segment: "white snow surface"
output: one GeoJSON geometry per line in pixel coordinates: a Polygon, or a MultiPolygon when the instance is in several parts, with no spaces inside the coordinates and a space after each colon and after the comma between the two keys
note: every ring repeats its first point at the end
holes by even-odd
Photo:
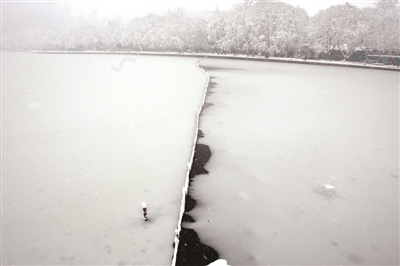
{"type": "Polygon", "coordinates": [[[215,261],[207,265],[210,266],[229,266],[226,260],[222,259],[219,259],[215,261]]]}
{"type": "MultiPolygon", "coordinates": [[[[172,244],[182,212],[182,198],[197,132],[197,117],[208,79],[196,66],[197,58],[185,58],[152,56],[3,53],[2,90],[2,264],[81,265],[170,264],[173,256],[172,244]],[[146,202],[149,221],[142,220],[142,202],[146,202]]],[[[399,73],[383,71],[230,60],[204,59],[201,64],[215,67],[208,71],[216,85],[209,94],[206,102],[214,104],[204,110],[199,125],[206,137],[199,141],[210,146],[213,155],[205,168],[211,173],[196,177],[190,191],[199,204],[189,213],[198,222],[184,226],[196,229],[202,242],[216,249],[224,260],[217,260],[213,265],[245,265],[399,264],[399,172],[398,168],[399,154],[399,73]]]]}
{"type": "Polygon", "coordinates": [[[170,265],[173,255],[173,244],[189,162],[192,156],[193,142],[197,132],[197,116],[208,77],[197,68],[196,58],[112,55],[70,55],[18,53],[2,53],[2,263],[24,265],[30,264],[53,265],[123,265],[127,264],[150,265],[170,265]],[[146,202],[149,221],[143,221],[141,203],[146,202]]]}
{"type": "Polygon", "coordinates": [[[196,207],[189,213],[197,222],[183,225],[196,230],[203,243],[216,249],[220,256],[233,265],[342,265],[346,264],[399,265],[399,73],[387,71],[315,66],[216,59],[204,59],[199,65],[208,67],[214,87],[209,91],[206,103],[209,107],[204,110],[200,122],[200,128],[205,136],[199,142],[209,145],[212,153],[211,159],[205,166],[209,174],[197,176],[191,186],[191,194],[197,201],[196,207]]]}

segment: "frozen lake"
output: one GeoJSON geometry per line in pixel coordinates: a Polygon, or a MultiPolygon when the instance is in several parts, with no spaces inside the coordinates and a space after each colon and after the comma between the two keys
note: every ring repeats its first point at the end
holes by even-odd
{"type": "MultiPolygon", "coordinates": [[[[200,107],[208,77],[197,68],[197,58],[148,56],[3,53],[2,90],[2,264],[87,265],[170,265],[173,253],[174,230],[177,226],[182,195],[196,133],[197,113],[200,107]],[[143,222],[141,204],[147,202],[149,221],[143,222]]],[[[197,222],[182,225],[196,230],[203,244],[211,246],[231,265],[368,264],[398,264],[399,260],[399,72],[318,66],[215,59],[204,59],[199,63],[212,77],[213,85],[208,93],[206,107],[201,115],[200,128],[205,136],[198,141],[209,146],[213,155],[205,166],[209,173],[195,177],[191,187],[191,194],[198,203],[189,213],[197,222]]]]}
{"type": "Polygon", "coordinates": [[[13,53],[3,53],[2,116],[2,264],[93,265],[127,264],[150,265],[171,265],[173,252],[174,231],[178,224],[181,201],[197,126],[197,114],[207,83],[207,76],[197,68],[196,58],[179,58],[112,55],[72,55],[13,53]],[[142,201],[147,203],[149,219],[148,223],[142,220],[142,201]]]}
{"type": "Polygon", "coordinates": [[[196,177],[191,187],[191,194],[197,201],[197,206],[189,214],[197,221],[183,226],[195,229],[204,243],[214,248],[231,265],[328,265],[348,264],[395,265],[399,262],[399,73],[383,71],[333,67],[212,59],[206,59],[199,63],[211,76],[212,86],[206,99],[207,108],[203,111],[200,121],[200,128],[205,136],[199,142],[209,146],[213,155],[205,167],[210,173],[196,177]]]}

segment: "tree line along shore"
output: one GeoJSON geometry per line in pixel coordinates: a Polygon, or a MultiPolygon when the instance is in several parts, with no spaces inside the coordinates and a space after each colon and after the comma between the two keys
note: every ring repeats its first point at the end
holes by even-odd
{"type": "Polygon", "coordinates": [[[170,11],[163,15],[150,14],[142,17],[137,17],[124,21],[120,19],[103,20],[94,16],[81,18],[73,17],[70,6],[64,5],[55,7],[57,14],[52,17],[49,13],[41,14],[40,5],[33,6],[33,10],[42,18],[32,23],[28,20],[17,23],[7,22],[7,16],[3,22],[3,35],[2,50],[70,51],[129,51],[174,52],[182,53],[186,52],[242,55],[267,57],[271,56],[334,60],[364,61],[367,54],[400,56],[399,15],[399,0],[379,0],[373,7],[359,8],[348,3],[329,7],[310,17],[304,9],[280,1],[254,1],[248,0],[234,6],[229,10],[190,14],[180,8],[170,11]],[[63,23],[48,23],[57,19],[63,23]]]}

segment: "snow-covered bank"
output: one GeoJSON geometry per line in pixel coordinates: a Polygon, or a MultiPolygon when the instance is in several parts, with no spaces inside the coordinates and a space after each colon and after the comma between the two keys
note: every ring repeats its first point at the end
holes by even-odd
{"type": "MultiPolygon", "coordinates": [[[[181,248],[181,253],[185,249],[183,246],[183,250],[179,243],[180,242],[182,227],[182,221],[185,214],[185,210],[188,203],[186,199],[190,197],[189,193],[190,175],[193,174],[193,167],[197,167],[196,160],[196,151],[197,143],[199,136],[200,131],[199,130],[199,125],[200,117],[203,107],[205,103],[208,86],[209,84],[210,76],[202,69],[198,66],[201,59],[196,62],[196,64],[198,69],[203,72],[207,79],[206,83],[204,85],[203,93],[202,98],[197,110],[196,117],[196,124],[195,135],[193,139],[193,143],[191,156],[188,165],[188,171],[187,169],[185,184],[182,190],[182,196],[179,216],[176,234],[174,241],[174,253],[172,261],[172,265],[177,265],[177,259],[178,249],[181,248]]],[[[181,262],[185,260],[180,259],[181,262]]]]}
{"type": "Polygon", "coordinates": [[[198,70],[196,62],[199,58],[172,58],[118,55],[68,55],[21,53],[3,53],[2,92],[2,264],[34,264],[61,265],[116,264],[169,265],[173,256],[173,241],[181,204],[182,193],[197,127],[196,118],[208,77],[198,70]],[[141,204],[144,200],[147,204],[149,221],[143,222],[141,204]]]}
{"type": "Polygon", "coordinates": [[[200,57],[216,59],[226,59],[243,60],[256,61],[267,62],[288,63],[327,66],[349,67],[354,68],[374,69],[379,70],[400,71],[400,68],[392,65],[367,64],[363,63],[343,61],[331,61],[310,59],[304,60],[300,58],[294,58],[272,57],[267,58],[260,56],[250,56],[242,55],[224,54],[200,53],[185,53],[167,52],[163,53],[159,52],[131,51],[127,52],[117,51],[35,51],[41,53],[71,54],[117,54],[142,55],[165,56],[195,57],[200,57]]]}
{"type": "Polygon", "coordinates": [[[197,222],[184,225],[195,229],[204,241],[212,246],[232,265],[271,265],[282,264],[293,265],[354,264],[395,265],[399,263],[399,167],[399,74],[394,72],[314,66],[279,64],[266,64],[261,62],[207,59],[201,62],[201,66],[210,74],[215,85],[207,98],[208,108],[204,110],[200,126],[205,136],[200,142],[210,146],[213,156],[206,166],[209,173],[201,176],[192,185],[192,192],[198,203],[190,214],[197,222]]]}

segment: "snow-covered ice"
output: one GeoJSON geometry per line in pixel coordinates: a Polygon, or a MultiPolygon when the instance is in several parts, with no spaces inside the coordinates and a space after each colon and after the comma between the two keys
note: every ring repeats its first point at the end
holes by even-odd
{"type": "MultiPolygon", "coordinates": [[[[170,264],[185,182],[196,133],[198,108],[201,106],[208,77],[196,68],[196,58],[184,58],[151,56],[3,53],[2,86],[2,258],[3,264],[170,264]],[[149,220],[143,222],[143,205],[144,201],[149,220]]],[[[312,264],[399,264],[399,179],[399,73],[384,71],[216,59],[206,59],[201,62],[215,83],[209,92],[199,127],[205,135],[199,142],[209,145],[213,155],[205,167],[210,173],[197,176],[191,187],[191,194],[197,201],[196,207],[188,213],[197,221],[183,226],[196,229],[202,242],[217,250],[222,259],[214,263],[223,265],[312,264]]]]}
{"type": "Polygon", "coordinates": [[[304,65],[213,59],[205,59],[200,64],[211,76],[211,82],[215,83],[208,93],[206,108],[201,116],[200,127],[205,136],[199,141],[209,146],[213,155],[205,167],[210,173],[198,176],[191,186],[191,194],[197,201],[197,206],[189,213],[197,222],[184,225],[196,230],[204,244],[209,245],[218,251],[220,256],[233,265],[277,265],[370,264],[378,265],[399,263],[399,86],[399,72],[304,65]]]}
{"type": "Polygon", "coordinates": [[[3,53],[2,92],[2,263],[7,264],[99,264],[171,264],[173,253],[173,245],[185,181],[197,126],[197,114],[207,82],[207,76],[198,69],[195,58],[112,55],[73,55],[18,53],[3,53]],[[143,221],[142,201],[147,205],[148,221],[143,221]]]}

